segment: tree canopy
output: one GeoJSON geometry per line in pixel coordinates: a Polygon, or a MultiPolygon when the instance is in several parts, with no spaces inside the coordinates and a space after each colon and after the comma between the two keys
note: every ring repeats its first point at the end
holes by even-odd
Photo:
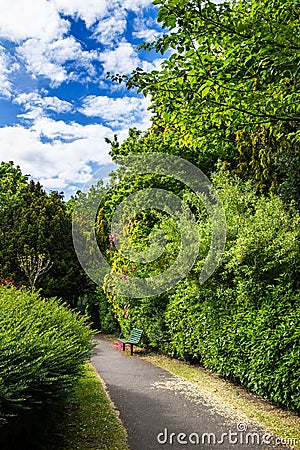
{"type": "Polygon", "coordinates": [[[0,232],[1,236],[0,245],[0,278],[7,278],[12,277],[16,283],[27,285],[31,278],[24,274],[24,264],[28,269],[30,261],[38,263],[41,258],[45,262],[49,261],[48,268],[49,270],[36,280],[36,287],[42,289],[43,295],[48,296],[59,296],[73,305],[82,293],[86,278],[81,270],[73,247],[72,236],[71,217],[67,211],[61,195],[55,192],[47,194],[39,183],[31,181],[22,186],[15,197],[14,202],[0,211],[0,232]]]}
{"type": "Polygon", "coordinates": [[[196,0],[153,0],[159,6],[158,19],[167,32],[154,42],[142,44],[141,48],[164,53],[167,57],[160,69],[148,73],[138,68],[130,75],[110,75],[115,80],[124,81],[129,89],[135,88],[145,95],[150,95],[153,125],[152,133],[162,133],[165,140],[177,142],[178,152],[184,153],[201,168],[209,172],[214,169],[218,160],[226,161],[240,175],[254,180],[258,192],[275,192],[279,184],[288,180],[290,191],[285,190],[286,199],[298,201],[294,177],[290,177],[286,172],[293,163],[295,151],[299,155],[298,143],[300,135],[299,78],[300,61],[299,56],[300,45],[299,36],[299,1],[289,0],[283,2],[279,0],[253,0],[216,3],[208,0],[203,2],[196,0]],[[282,160],[288,169],[283,169],[282,160]]]}
{"type": "Polygon", "coordinates": [[[0,210],[14,203],[18,196],[21,190],[26,184],[28,179],[28,175],[23,175],[20,167],[18,166],[15,167],[13,162],[9,161],[8,163],[2,162],[0,165],[0,210]]]}

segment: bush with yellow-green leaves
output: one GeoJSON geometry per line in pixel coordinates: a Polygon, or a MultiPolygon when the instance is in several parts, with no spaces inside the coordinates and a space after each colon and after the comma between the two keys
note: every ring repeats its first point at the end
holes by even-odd
{"type": "Polygon", "coordinates": [[[38,292],[30,292],[24,289],[19,290],[11,287],[0,287],[0,424],[5,432],[6,428],[18,429],[21,423],[25,423],[30,426],[31,417],[44,416],[49,417],[62,400],[66,399],[71,392],[75,382],[81,374],[84,363],[90,354],[92,347],[92,332],[85,322],[85,318],[77,315],[54,299],[43,299],[38,292]]]}

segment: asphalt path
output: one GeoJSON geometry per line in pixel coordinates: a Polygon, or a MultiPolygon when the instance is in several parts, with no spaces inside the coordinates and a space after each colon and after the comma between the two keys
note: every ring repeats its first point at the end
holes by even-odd
{"type": "Polygon", "coordinates": [[[275,438],[270,436],[263,430],[244,421],[238,422],[230,418],[228,414],[222,414],[216,410],[197,394],[197,390],[195,385],[195,394],[191,395],[190,382],[189,389],[183,389],[185,381],[143,359],[137,354],[131,356],[117,347],[115,343],[97,336],[97,342],[91,361],[105,384],[110,397],[120,414],[120,418],[127,431],[128,437],[128,444],[131,450],[195,449],[200,450],[218,449],[223,450],[268,450],[272,449],[287,450],[286,446],[275,443],[275,438]]]}

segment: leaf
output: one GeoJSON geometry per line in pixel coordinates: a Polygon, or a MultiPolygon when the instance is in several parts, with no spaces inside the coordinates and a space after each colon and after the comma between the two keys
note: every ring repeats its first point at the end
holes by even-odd
{"type": "Polygon", "coordinates": [[[205,98],[208,94],[210,92],[211,86],[210,85],[206,86],[202,91],[201,94],[202,98],[205,98]]]}

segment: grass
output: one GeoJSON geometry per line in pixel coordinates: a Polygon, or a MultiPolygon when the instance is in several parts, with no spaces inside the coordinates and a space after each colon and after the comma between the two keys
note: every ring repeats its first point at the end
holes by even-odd
{"type": "Polygon", "coordinates": [[[292,447],[296,450],[300,450],[300,416],[294,413],[281,409],[270,403],[250,393],[244,388],[237,386],[202,368],[195,366],[164,356],[150,353],[143,358],[175,375],[183,378],[194,384],[197,389],[207,402],[219,412],[230,412],[232,417],[242,417],[246,418],[251,422],[261,426],[271,434],[280,438],[288,439],[290,443],[292,439],[296,440],[296,444],[292,447]]]}
{"type": "Polygon", "coordinates": [[[103,383],[91,365],[87,364],[84,375],[77,384],[74,396],[67,406],[65,412],[63,422],[59,425],[60,433],[42,450],[129,450],[126,440],[126,432],[111,401],[108,396],[103,383]]]}

